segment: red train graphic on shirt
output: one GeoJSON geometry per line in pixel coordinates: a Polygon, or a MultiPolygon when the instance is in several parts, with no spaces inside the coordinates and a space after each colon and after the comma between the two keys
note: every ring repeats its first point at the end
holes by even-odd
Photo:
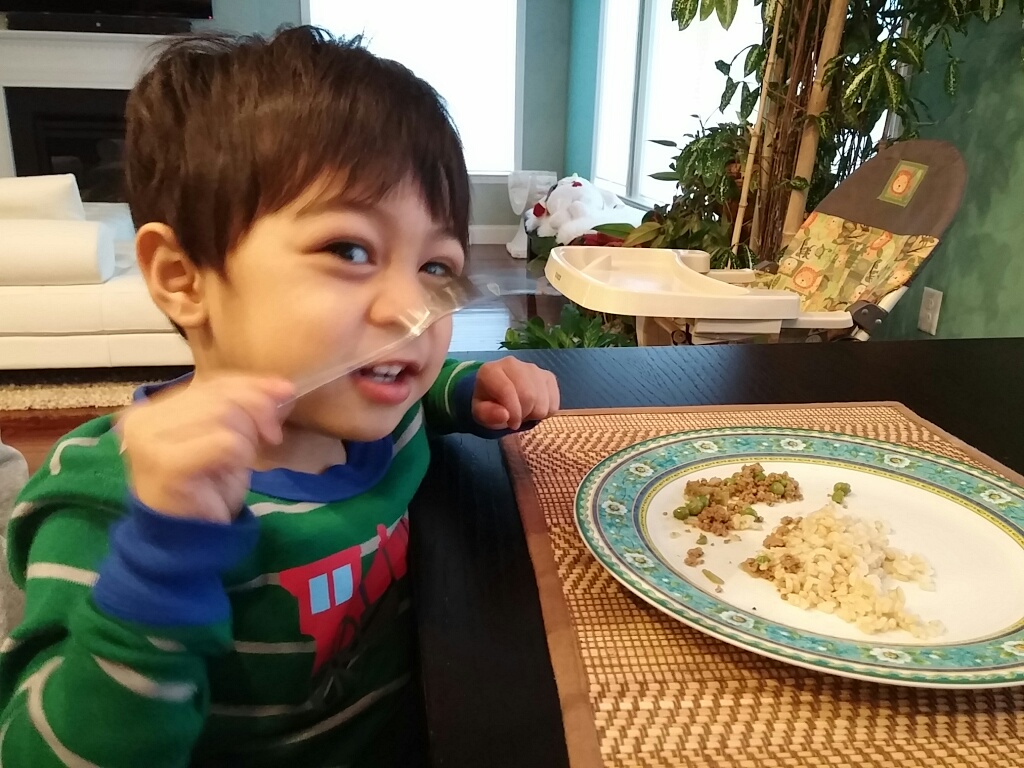
{"type": "Polygon", "coordinates": [[[390,533],[384,525],[378,526],[376,541],[354,546],[310,564],[280,572],[280,583],[299,603],[299,631],[314,638],[316,649],[313,672],[319,670],[323,663],[353,643],[358,636],[361,620],[368,610],[383,596],[390,585],[406,574],[409,533],[408,519],[403,517],[390,533]],[[366,574],[362,572],[363,551],[374,544],[376,548],[371,565],[366,574]]]}

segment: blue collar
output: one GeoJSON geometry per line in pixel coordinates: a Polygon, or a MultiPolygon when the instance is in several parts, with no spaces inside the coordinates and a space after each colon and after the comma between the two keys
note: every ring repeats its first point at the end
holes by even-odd
{"type": "MultiPolygon", "coordinates": [[[[345,442],[347,463],[329,467],[318,475],[281,468],[264,471],[254,471],[251,476],[250,490],[266,496],[292,501],[330,503],[355,497],[371,489],[381,481],[390,467],[393,456],[393,438],[389,436],[373,442],[345,442]]],[[[140,386],[133,394],[133,401],[138,402],[147,399],[164,388],[191,380],[191,373],[167,382],[140,386]]]]}

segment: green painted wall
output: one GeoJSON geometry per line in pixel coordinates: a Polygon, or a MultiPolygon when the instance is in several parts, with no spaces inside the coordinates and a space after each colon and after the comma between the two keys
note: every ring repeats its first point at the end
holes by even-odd
{"type": "Polygon", "coordinates": [[[194,26],[198,28],[210,27],[222,30],[243,33],[271,33],[282,24],[291,24],[296,25],[301,23],[301,0],[213,0],[213,10],[214,18],[209,22],[197,22],[194,26]]]}
{"type": "Polygon", "coordinates": [[[553,170],[562,173],[565,167],[565,143],[569,70],[569,55],[572,17],[570,0],[519,0],[525,3],[524,120],[522,165],[527,169],[553,170]]]}
{"type": "Polygon", "coordinates": [[[933,338],[916,330],[922,290],[926,285],[944,292],[937,337],[950,338],[1024,336],[1024,69],[1021,65],[1022,22],[1019,10],[1008,3],[1004,16],[988,24],[973,24],[966,39],[957,40],[955,52],[963,61],[959,94],[952,104],[942,90],[942,55],[935,56],[929,73],[919,78],[914,88],[929,107],[937,124],[922,131],[924,137],[948,140],[961,150],[968,166],[969,179],[962,209],[939,247],[917,275],[910,289],[874,338],[890,339],[933,338]]]}
{"type": "Polygon", "coordinates": [[[569,65],[565,173],[576,173],[585,178],[591,178],[595,135],[601,19],[601,0],[573,0],[572,7],[569,65]]]}

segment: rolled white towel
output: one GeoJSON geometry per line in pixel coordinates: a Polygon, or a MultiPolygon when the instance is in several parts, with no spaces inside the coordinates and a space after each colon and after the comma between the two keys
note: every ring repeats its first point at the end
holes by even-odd
{"type": "Polygon", "coordinates": [[[14,220],[0,220],[0,285],[17,286],[37,285],[44,286],[102,284],[114,274],[115,258],[113,230],[106,223],[88,221],[14,220]]]}
{"type": "Polygon", "coordinates": [[[81,221],[85,219],[85,214],[76,180],[73,174],[53,175],[0,178],[0,219],[52,219],[81,221]]]}

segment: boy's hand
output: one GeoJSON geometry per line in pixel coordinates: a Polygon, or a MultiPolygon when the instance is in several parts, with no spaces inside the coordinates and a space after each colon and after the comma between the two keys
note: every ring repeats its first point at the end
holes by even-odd
{"type": "Polygon", "coordinates": [[[560,396],[557,380],[553,374],[538,367],[511,357],[497,361],[484,364],[478,369],[472,407],[472,414],[477,423],[490,430],[519,429],[524,422],[542,420],[558,411],[560,396]]]}
{"type": "Polygon", "coordinates": [[[292,394],[292,384],[280,379],[240,375],[231,375],[189,385],[182,390],[127,409],[117,424],[134,494],[143,504],[166,515],[229,523],[240,511],[249,485],[250,473],[260,442],[279,444],[283,438],[282,417],[277,407],[292,394]]]}

